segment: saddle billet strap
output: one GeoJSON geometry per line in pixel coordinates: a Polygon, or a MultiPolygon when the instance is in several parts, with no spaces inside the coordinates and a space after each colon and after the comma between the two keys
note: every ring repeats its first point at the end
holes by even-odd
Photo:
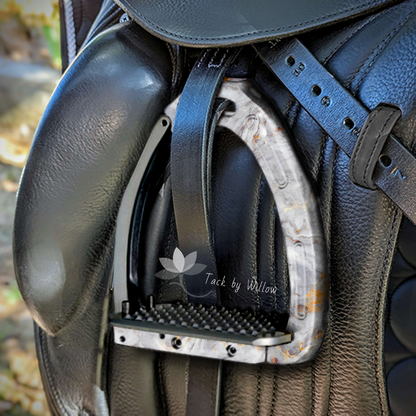
{"type": "MultiPolygon", "coordinates": [[[[370,113],[367,109],[338,82],[317,60],[299,40],[295,38],[288,41],[280,42],[269,42],[253,45],[259,56],[311,116],[341,148],[350,157],[356,157],[359,149],[354,152],[358,137],[370,113]]],[[[403,212],[416,225],[416,158],[410,151],[393,136],[389,135],[380,155],[372,152],[371,159],[378,157],[371,179],[403,212]]],[[[368,172],[359,172],[358,176],[369,178],[368,172]]],[[[363,169],[367,169],[367,164],[362,164],[363,169]]]]}

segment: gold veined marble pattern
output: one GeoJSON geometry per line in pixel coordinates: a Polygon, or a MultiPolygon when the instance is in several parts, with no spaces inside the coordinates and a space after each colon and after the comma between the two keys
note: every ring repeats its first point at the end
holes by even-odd
{"type": "Polygon", "coordinates": [[[222,85],[219,96],[233,101],[236,107],[235,112],[224,113],[218,124],[231,130],[243,140],[254,154],[272,190],[279,215],[286,245],[290,283],[290,315],[287,329],[293,333],[293,340],[289,344],[268,348],[267,362],[281,364],[290,364],[303,362],[313,358],[322,342],[325,330],[329,296],[329,277],[327,269],[326,247],[321,220],[318,201],[314,194],[311,184],[297,156],[289,134],[285,129],[284,123],[272,105],[250,81],[228,79],[222,85]]]}
{"type": "Polygon", "coordinates": [[[229,343],[222,341],[184,336],[179,336],[176,334],[163,334],[162,339],[159,333],[142,331],[119,327],[114,327],[114,335],[116,344],[133,347],[148,349],[165,352],[170,352],[183,355],[187,355],[231,361],[235,361],[253,364],[264,363],[266,360],[267,348],[253,345],[243,344],[229,343]],[[237,349],[235,357],[229,354],[227,348],[230,345],[237,349]],[[175,348],[172,341],[179,339],[181,342],[181,348],[175,348]]]}
{"type": "MultiPolygon", "coordinates": [[[[326,246],[318,202],[308,177],[302,166],[283,121],[271,102],[257,88],[254,83],[248,80],[227,78],[223,83],[218,96],[232,101],[235,105],[235,111],[224,112],[217,125],[228,128],[241,138],[254,154],[272,191],[280,220],[286,247],[290,287],[290,314],[287,328],[292,334],[292,341],[284,345],[267,348],[266,362],[277,364],[292,364],[308,361],[315,356],[324,338],[329,300],[329,277],[327,262],[326,246]]],[[[179,97],[164,110],[173,122],[179,97]]]]}

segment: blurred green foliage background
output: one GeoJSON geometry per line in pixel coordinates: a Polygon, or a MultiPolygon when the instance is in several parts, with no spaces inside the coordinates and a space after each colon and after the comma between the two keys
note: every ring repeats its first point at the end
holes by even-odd
{"type": "Polygon", "coordinates": [[[47,416],[48,412],[38,369],[33,336],[33,323],[20,295],[14,275],[12,253],[12,228],[18,182],[29,152],[35,130],[52,92],[60,76],[59,11],[57,0],[0,0],[0,414],[7,416],[47,416]]]}
{"type": "Polygon", "coordinates": [[[53,0],[0,0],[0,30],[3,34],[0,44],[1,52],[11,55],[14,59],[21,60],[42,61],[50,64],[57,68],[60,67],[59,21],[59,9],[58,2],[53,0]],[[18,29],[19,33],[15,30],[13,34],[18,34],[19,40],[17,43],[10,39],[4,39],[9,35],[8,30],[11,26],[18,29]],[[24,38],[29,42],[24,51],[22,49],[24,38]],[[40,50],[46,47],[46,50],[40,50]]]}

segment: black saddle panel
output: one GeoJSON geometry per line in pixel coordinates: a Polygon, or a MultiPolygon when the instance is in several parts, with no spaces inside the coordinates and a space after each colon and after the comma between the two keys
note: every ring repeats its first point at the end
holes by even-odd
{"type": "MultiPolygon", "coordinates": [[[[22,293],[37,323],[38,354],[45,388],[54,414],[101,414],[108,403],[113,415],[183,415],[186,395],[187,358],[113,345],[107,319],[116,218],[122,195],[153,126],[181,86],[179,73],[185,78],[187,68],[183,69],[173,51],[178,51],[130,22],[114,27],[88,44],[64,76],[41,123],[19,190],[15,230],[15,250],[16,273],[22,293]],[[171,80],[179,80],[174,89],[171,80]]],[[[259,60],[250,56],[255,71],[250,73],[283,115],[299,154],[319,197],[331,264],[331,313],[324,343],[315,361],[296,366],[263,366],[225,363],[222,379],[221,414],[295,415],[388,415],[390,406],[395,416],[410,416],[415,406],[405,384],[414,382],[414,326],[407,326],[405,302],[414,303],[414,234],[404,225],[389,289],[388,280],[403,216],[383,193],[355,186],[348,177],[349,159],[259,60]],[[389,312],[384,345],[385,309],[389,312]]],[[[414,39],[416,35],[415,1],[405,1],[365,17],[308,33],[301,40],[340,82],[370,110],[382,102],[395,103],[403,112],[394,132],[409,149],[414,148],[416,107],[414,65],[414,39]]],[[[279,296],[274,301],[262,296],[259,307],[287,309],[287,278],[279,226],[271,194],[251,154],[228,131],[219,129],[214,143],[213,172],[213,222],[220,275],[235,276],[244,284],[253,272],[279,285],[279,296]]],[[[168,168],[152,202],[142,241],[144,255],[137,258],[141,285],[138,297],[156,293],[163,302],[179,296],[156,277],[159,257],[170,257],[177,244],[168,168]]],[[[249,7],[247,2],[223,3],[224,12],[200,3],[205,15],[187,19],[180,36],[191,36],[193,24],[207,31],[215,16],[230,18],[218,34],[205,32],[206,39],[192,41],[192,45],[234,44],[232,38],[246,24],[231,6],[249,7]],[[206,17],[206,28],[200,23],[206,17]]],[[[273,36],[283,36],[342,18],[341,5],[360,14],[393,2],[319,2],[312,8],[308,2],[288,31],[273,36]]],[[[256,31],[242,30],[238,43],[259,40],[273,15],[278,22],[279,9],[274,1],[263,21],[253,11],[250,25],[257,24],[256,31]]],[[[196,11],[191,4],[187,10],[151,1],[134,3],[157,22],[158,15],[174,14],[196,11]]],[[[236,294],[232,292],[227,293],[229,302],[258,306],[250,293],[236,294]]],[[[146,22],[148,29],[165,38],[165,31],[146,22]]],[[[293,3],[287,2],[283,18],[287,23],[293,3]]],[[[182,49],[181,60],[192,55],[190,49],[182,49]]],[[[170,34],[170,39],[183,44],[182,37],[170,34]]]]}
{"type": "Polygon", "coordinates": [[[416,261],[416,226],[405,219],[400,235],[389,284],[389,305],[387,309],[385,343],[385,359],[390,408],[395,416],[413,416],[416,408],[416,397],[414,393],[414,387],[416,383],[416,261]]]}

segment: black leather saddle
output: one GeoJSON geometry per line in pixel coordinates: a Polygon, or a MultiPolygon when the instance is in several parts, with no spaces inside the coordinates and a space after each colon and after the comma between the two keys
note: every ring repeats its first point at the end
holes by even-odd
{"type": "Polygon", "coordinates": [[[129,0],[80,2],[61,0],[63,75],[42,118],[19,188],[14,231],[15,268],[20,290],[33,317],[40,370],[52,415],[127,415],[210,416],[214,415],[333,416],[415,416],[416,412],[416,164],[415,148],[416,126],[416,2],[387,0],[313,1],[182,1],[129,0]]]}

